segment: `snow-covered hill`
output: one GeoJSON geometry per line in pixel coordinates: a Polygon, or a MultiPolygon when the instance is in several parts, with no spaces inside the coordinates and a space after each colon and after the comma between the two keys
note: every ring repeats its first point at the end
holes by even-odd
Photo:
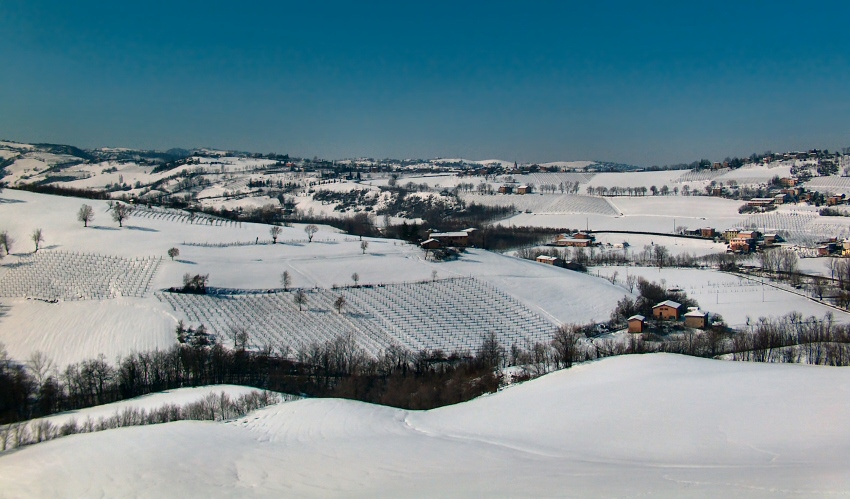
{"type": "Polygon", "coordinates": [[[850,408],[850,372],[843,368],[735,363],[660,354],[616,357],[575,367],[470,402],[425,412],[406,411],[343,400],[305,400],[275,405],[228,423],[180,422],[65,437],[0,456],[0,489],[5,497],[423,497],[637,497],[812,497],[845,495],[850,488],[850,425],[845,424],[850,408]]]}
{"type": "MultiPolygon", "coordinates": [[[[296,314],[291,293],[283,293],[280,277],[285,270],[291,274],[291,288],[324,288],[327,296],[350,295],[342,314],[334,310],[330,299],[322,301],[319,293],[309,293],[305,312],[296,315],[312,322],[321,333],[312,340],[323,341],[340,334],[363,334],[360,343],[371,351],[393,342],[416,348],[432,348],[479,344],[481,335],[502,323],[505,341],[546,340],[546,329],[561,323],[582,323],[606,317],[627,291],[602,279],[481,250],[470,250],[457,261],[439,263],[426,259],[419,247],[396,240],[365,238],[370,245],[364,254],[358,239],[323,226],[309,243],[302,224],[283,228],[277,244],[271,244],[268,225],[227,222],[165,211],[142,211],[126,220],[122,229],[109,219],[106,202],[5,190],[0,197],[1,230],[7,230],[16,241],[11,254],[0,263],[0,339],[14,359],[26,360],[37,349],[61,365],[104,354],[110,360],[133,351],[167,347],[175,342],[174,327],[181,318],[194,327],[202,322],[227,342],[230,325],[252,326],[252,345],[279,347],[301,345],[301,341],[288,341],[291,324],[279,303],[272,311],[244,310],[245,300],[231,302],[235,306],[197,310],[195,302],[183,306],[154,291],[181,285],[184,274],[209,274],[210,287],[246,290],[278,290],[277,298],[296,314]],[[368,302],[381,299],[362,290],[345,291],[357,272],[360,285],[403,283],[433,280],[449,285],[439,307],[415,297],[430,284],[421,284],[396,302],[368,302]],[[83,203],[93,206],[96,219],[86,228],[76,220],[76,212],[83,203]],[[432,340],[406,340],[414,315],[423,335],[434,330],[432,340]],[[35,228],[42,228],[45,241],[35,258],[29,236],[35,228]],[[367,338],[366,320],[388,334],[380,343],[367,338]],[[172,246],[181,253],[173,262],[165,254],[172,246]],[[338,316],[335,329],[326,318],[338,316]]],[[[268,305],[268,299],[255,302],[256,306],[268,305]]]]}

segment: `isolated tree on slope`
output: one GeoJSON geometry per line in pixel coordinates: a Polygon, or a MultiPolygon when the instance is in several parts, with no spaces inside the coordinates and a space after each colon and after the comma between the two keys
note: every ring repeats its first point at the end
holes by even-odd
{"type": "Polygon", "coordinates": [[[315,224],[311,224],[304,227],[304,230],[308,237],[308,242],[312,242],[312,239],[316,232],[318,232],[318,228],[315,224]]]}
{"type": "Polygon", "coordinates": [[[94,211],[92,207],[86,204],[83,204],[78,212],[77,217],[78,221],[83,222],[85,227],[87,227],[87,224],[93,220],[94,216],[94,211]]]}
{"type": "Polygon", "coordinates": [[[351,277],[354,283],[355,287],[357,287],[359,282],[360,278],[359,274],[355,272],[356,273],[353,273],[351,277]]]}
{"type": "Polygon", "coordinates": [[[43,232],[41,228],[36,228],[31,235],[31,238],[34,243],[35,247],[34,253],[37,253],[40,243],[44,242],[43,232]]]}
{"type": "Polygon", "coordinates": [[[2,246],[6,254],[10,254],[10,250],[15,240],[10,236],[9,236],[8,232],[4,230],[4,231],[0,232],[0,246],[2,246]]]}
{"type": "Polygon", "coordinates": [[[282,232],[282,228],[278,226],[272,226],[270,229],[270,234],[273,240],[273,244],[277,244],[276,243],[278,237],[282,232]]]}
{"type": "Polygon", "coordinates": [[[130,206],[119,202],[116,202],[111,208],[113,221],[119,222],[119,227],[123,227],[123,220],[127,219],[130,215],[132,210],[130,206]]]}
{"type": "Polygon", "coordinates": [[[178,248],[174,247],[173,247],[168,250],[167,254],[171,259],[173,261],[175,257],[179,256],[180,253],[178,248]]]}
{"type": "Polygon", "coordinates": [[[288,289],[291,285],[292,281],[291,275],[289,271],[284,271],[281,275],[281,279],[280,281],[283,286],[284,290],[284,291],[288,291],[288,289]]]}
{"type": "Polygon", "coordinates": [[[295,304],[299,307],[299,311],[302,311],[302,306],[306,304],[307,300],[306,293],[302,289],[298,289],[295,294],[293,300],[295,304]]]}
{"type": "Polygon", "coordinates": [[[337,312],[341,314],[341,312],[346,302],[345,298],[343,296],[339,296],[335,301],[334,303],[334,307],[337,311],[337,312]]]}
{"type": "Polygon", "coordinates": [[[362,254],[365,254],[366,250],[367,249],[369,245],[368,241],[361,241],[360,245],[361,251],[362,249],[362,254]]]}

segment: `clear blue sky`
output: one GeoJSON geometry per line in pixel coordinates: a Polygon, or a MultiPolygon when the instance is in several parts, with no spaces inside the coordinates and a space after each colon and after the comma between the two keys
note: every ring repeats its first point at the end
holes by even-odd
{"type": "Polygon", "coordinates": [[[0,5],[0,138],[65,143],[86,147],[117,146],[160,149],[204,146],[320,157],[456,157],[534,161],[597,159],[648,165],[811,147],[834,149],[850,145],[850,2],[534,2],[268,2],[196,3],[3,1],[0,5]]]}

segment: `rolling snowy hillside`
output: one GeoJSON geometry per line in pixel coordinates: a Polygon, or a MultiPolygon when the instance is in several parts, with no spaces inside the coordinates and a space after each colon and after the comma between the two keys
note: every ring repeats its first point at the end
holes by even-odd
{"type": "MultiPolygon", "coordinates": [[[[324,226],[309,243],[302,224],[283,228],[277,244],[271,244],[269,226],[190,216],[184,212],[141,208],[120,227],[109,219],[105,202],[6,190],[0,195],[3,226],[16,241],[11,252],[0,264],[0,338],[13,358],[25,360],[37,349],[61,365],[104,354],[109,360],[136,351],[167,347],[175,342],[174,327],[181,318],[194,327],[202,323],[227,342],[231,326],[251,326],[255,347],[298,348],[311,341],[322,341],[353,332],[362,346],[373,352],[394,343],[414,348],[473,348],[487,330],[495,329],[506,344],[545,340],[558,323],[584,323],[606,316],[627,291],[602,279],[481,250],[470,249],[459,260],[441,263],[426,259],[418,247],[396,240],[366,238],[370,245],[364,254],[358,239],[324,226]],[[209,285],[240,296],[249,291],[274,291],[260,296],[280,300],[270,311],[244,308],[245,299],[226,302],[179,300],[157,291],[181,285],[183,274],[210,274],[209,285]],[[359,286],[385,285],[401,301],[381,301],[366,288],[351,288],[353,273],[359,274],[359,286]],[[421,294],[435,277],[445,293],[439,308],[421,294]],[[95,218],[88,228],[76,220],[76,212],[83,203],[93,205],[95,218]],[[310,289],[304,312],[294,308],[291,288],[310,289]],[[35,227],[43,229],[45,243],[35,256],[29,236],[35,227]],[[284,270],[293,277],[289,293],[283,290],[279,279],[284,270]],[[333,311],[333,298],[342,294],[349,303],[341,311],[333,311]],[[172,261],[165,254],[169,248],[178,247],[180,255],[172,261]],[[335,327],[328,324],[328,317],[336,317],[335,327]],[[294,326],[302,321],[314,329],[294,326]]],[[[259,308],[272,303],[266,299],[251,303],[259,308]]]]}
{"type": "Polygon", "coordinates": [[[344,497],[400,497],[423,496],[458,497],[634,497],[814,497],[843,495],[850,487],[850,429],[845,420],[850,408],[850,372],[843,368],[737,363],[656,354],[616,357],[575,367],[473,401],[426,412],[407,411],[343,400],[304,400],[272,406],[227,423],[188,421],[70,436],[0,456],[0,489],[5,497],[344,497]]]}

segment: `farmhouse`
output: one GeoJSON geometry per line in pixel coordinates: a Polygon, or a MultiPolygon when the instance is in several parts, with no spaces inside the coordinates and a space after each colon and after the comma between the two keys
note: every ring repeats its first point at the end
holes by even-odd
{"type": "Polygon", "coordinates": [[[698,309],[698,307],[691,307],[688,312],[684,314],[685,326],[692,328],[703,329],[707,326],[708,315],[707,313],[698,309]]]}
{"type": "Polygon", "coordinates": [[[498,192],[502,194],[511,194],[513,191],[513,186],[509,185],[502,185],[498,188],[498,192]]]}
{"type": "Polygon", "coordinates": [[[529,194],[531,191],[530,187],[527,185],[521,185],[516,188],[516,194],[529,194]]]}
{"type": "Polygon", "coordinates": [[[772,205],[776,202],[774,198],[752,198],[746,202],[746,205],[752,207],[764,207],[772,205]]]}
{"type": "Polygon", "coordinates": [[[641,315],[633,315],[627,319],[628,323],[628,333],[641,333],[644,331],[646,318],[641,315]]]}
{"type": "Polygon", "coordinates": [[[700,234],[699,235],[704,238],[708,238],[711,239],[715,237],[716,236],[716,232],[714,228],[702,228],[700,229],[699,230],[700,234]]]}
{"type": "Polygon", "coordinates": [[[428,231],[428,239],[419,244],[425,249],[436,249],[444,247],[469,247],[469,233],[476,229],[467,229],[463,231],[453,232],[440,232],[428,231]]]}
{"type": "Polygon", "coordinates": [[[554,243],[557,246],[588,247],[595,245],[595,238],[593,235],[583,232],[578,232],[573,234],[560,234],[554,243]]]}
{"type": "Polygon", "coordinates": [[[833,253],[837,250],[837,243],[832,242],[818,246],[818,256],[828,256],[833,253]]]}
{"type": "Polygon", "coordinates": [[[734,229],[728,229],[723,232],[723,237],[727,242],[727,243],[731,242],[734,238],[737,238],[739,233],[740,233],[740,229],[736,229],[732,228],[734,229]]]}
{"type": "Polygon", "coordinates": [[[652,307],[653,318],[663,320],[678,320],[680,311],[682,306],[680,303],[670,300],[666,300],[652,307]]]}
{"type": "Polygon", "coordinates": [[[561,259],[556,257],[544,255],[539,255],[536,259],[537,262],[550,265],[562,267],[564,266],[564,261],[561,259]]]}
{"type": "Polygon", "coordinates": [[[834,195],[827,197],[826,201],[828,206],[833,206],[837,205],[842,204],[845,202],[845,197],[847,197],[843,194],[841,195],[834,195]]]}
{"type": "Polygon", "coordinates": [[[731,240],[728,245],[728,251],[738,253],[748,253],[753,250],[755,241],[752,238],[738,237],[731,240]]]}
{"type": "Polygon", "coordinates": [[[468,246],[468,233],[464,232],[447,232],[445,233],[435,233],[431,234],[431,238],[436,240],[443,246],[451,246],[464,247],[468,246]]]}

